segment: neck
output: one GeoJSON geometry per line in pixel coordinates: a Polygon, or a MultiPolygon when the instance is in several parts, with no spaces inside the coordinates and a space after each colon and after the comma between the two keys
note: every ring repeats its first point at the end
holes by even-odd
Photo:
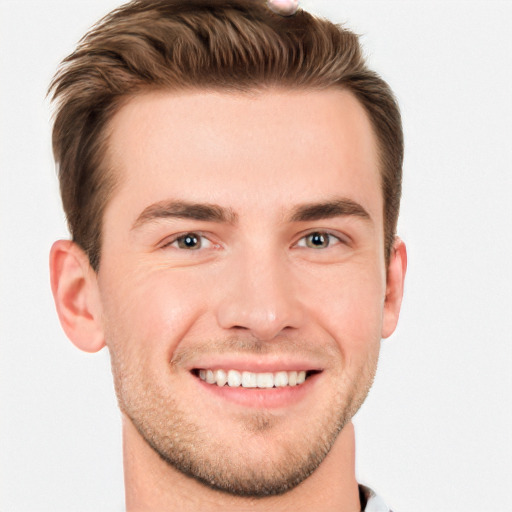
{"type": "Polygon", "coordinates": [[[161,511],[179,511],[183,512],[201,510],[205,512],[223,510],[223,512],[238,511],[249,511],[254,512],[271,510],[276,512],[285,510],[304,511],[312,510],[353,512],[360,510],[358,488],[355,476],[355,437],[352,423],[347,424],[338,437],[331,451],[314,473],[294,489],[282,495],[263,498],[249,498],[232,496],[209,488],[191,478],[184,475],[163,461],[144,440],[127,417],[123,416],[123,440],[126,504],[126,512],[161,511]]]}

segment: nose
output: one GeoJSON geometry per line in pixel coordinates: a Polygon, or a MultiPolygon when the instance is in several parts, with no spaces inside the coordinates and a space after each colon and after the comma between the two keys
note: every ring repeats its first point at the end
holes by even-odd
{"type": "Polygon", "coordinates": [[[264,254],[260,251],[252,251],[250,255],[246,255],[235,262],[231,262],[225,274],[221,288],[222,295],[217,312],[217,319],[221,328],[231,330],[244,330],[260,341],[269,341],[286,331],[290,332],[299,328],[304,320],[304,313],[290,267],[285,256],[276,254],[264,254]]]}

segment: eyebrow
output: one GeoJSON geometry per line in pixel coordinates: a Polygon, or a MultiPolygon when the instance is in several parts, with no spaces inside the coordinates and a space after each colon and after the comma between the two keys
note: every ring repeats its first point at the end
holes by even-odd
{"type": "Polygon", "coordinates": [[[371,219],[370,215],[362,205],[350,199],[342,198],[319,203],[313,203],[297,206],[292,212],[290,219],[291,222],[300,222],[320,220],[330,218],[344,216],[355,216],[367,220],[371,219]]]}
{"type": "Polygon", "coordinates": [[[235,223],[238,215],[229,208],[224,208],[218,205],[180,201],[170,201],[164,201],[153,204],[144,209],[133,224],[132,229],[136,229],[147,223],[160,219],[173,218],[189,219],[194,220],[221,223],[235,223]]]}
{"type": "MultiPolygon", "coordinates": [[[[187,219],[220,223],[228,223],[233,224],[237,222],[239,216],[230,208],[226,208],[213,204],[169,200],[155,203],[145,208],[137,218],[133,225],[132,230],[137,229],[143,225],[159,219],[174,218],[187,219]]],[[[355,216],[369,220],[371,215],[358,203],[349,199],[342,198],[323,202],[300,205],[294,208],[287,222],[305,222],[343,216],[355,216]]]]}

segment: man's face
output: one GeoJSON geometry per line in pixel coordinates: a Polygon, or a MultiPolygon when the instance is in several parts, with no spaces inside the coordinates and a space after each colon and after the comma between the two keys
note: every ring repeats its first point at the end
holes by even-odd
{"type": "Polygon", "coordinates": [[[114,379],[120,407],[144,438],[168,463],[209,485],[239,495],[279,494],[295,486],[318,467],[336,440],[336,436],[364,400],[375,373],[385,312],[386,274],[384,262],[382,198],[375,138],[363,109],[350,93],[338,91],[274,91],[246,94],[208,93],[152,93],[136,97],[125,105],[112,121],[108,163],[121,181],[106,209],[98,287],[106,342],[111,354],[114,379]]]}

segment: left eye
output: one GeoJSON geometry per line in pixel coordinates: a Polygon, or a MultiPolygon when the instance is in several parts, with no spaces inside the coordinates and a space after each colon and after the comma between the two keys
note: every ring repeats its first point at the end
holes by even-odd
{"type": "Polygon", "coordinates": [[[336,243],[340,242],[340,238],[326,232],[312,232],[299,240],[296,246],[302,247],[306,247],[314,249],[324,249],[336,243]]]}
{"type": "Polygon", "coordinates": [[[165,245],[168,246],[173,246],[185,250],[196,250],[207,247],[211,246],[211,242],[206,238],[198,233],[190,232],[183,235],[177,237],[172,241],[165,245]]]}

